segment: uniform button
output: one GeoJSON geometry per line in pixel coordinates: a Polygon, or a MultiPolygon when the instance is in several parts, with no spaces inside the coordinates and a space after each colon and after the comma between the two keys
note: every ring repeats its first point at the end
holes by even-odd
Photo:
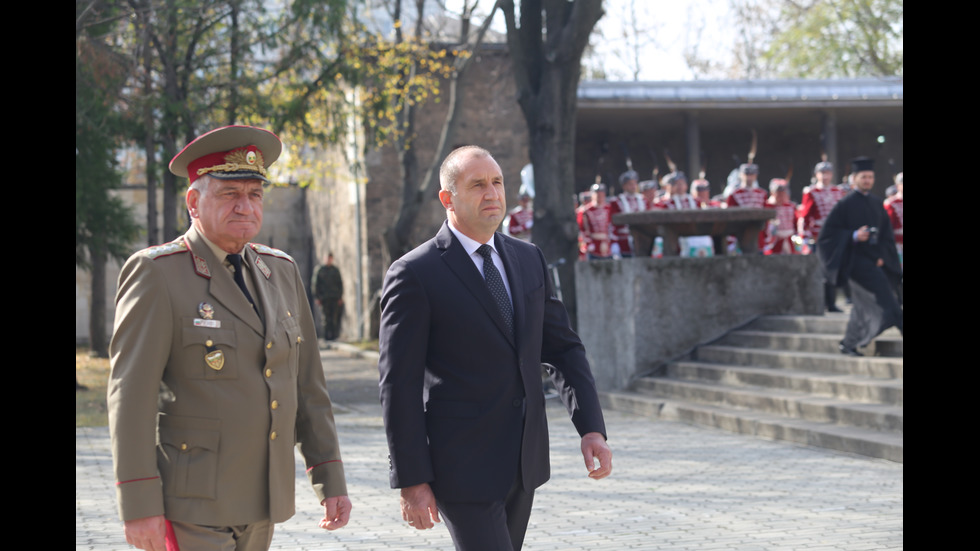
{"type": "Polygon", "coordinates": [[[520,407],[522,404],[522,400],[518,399],[514,399],[516,400],[513,400],[513,406],[516,407],[520,407]]]}
{"type": "Polygon", "coordinates": [[[298,344],[302,343],[302,337],[298,335],[296,343],[298,344]]]}
{"type": "Polygon", "coordinates": [[[287,317],[291,317],[291,312],[289,311],[287,311],[287,317]]]}
{"type": "Polygon", "coordinates": [[[213,342],[211,339],[207,339],[205,343],[207,347],[209,347],[213,346],[213,342]]]}
{"type": "Polygon", "coordinates": [[[271,377],[272,373],[272,372],[271,368],[267,368],[265,371],[265,375],[267,378],[271,377]]]}
{"type": "Polygon", "coordinates": [[[272,440],[276,440],[277,436],[277,434],[274,430],[270,435],[270,439],[272,440]]]}
{"type": "Polygon", "coordinates": [[[268,342],[266,346],[267,349],[271,349],[272,345],[272,342],[268,342]]]}
{"type": "Polygon", "coordinates": [[[277,400],[273,400],[271,403],[271,409],[275,410],[278,408],[278,404],[277,400]]]}
{"type": "Polygon", "coordinates": [[[186,443],[182,443],[181,446],[180,445],[182,451],[187,449],[188,447],[186,443]]]}

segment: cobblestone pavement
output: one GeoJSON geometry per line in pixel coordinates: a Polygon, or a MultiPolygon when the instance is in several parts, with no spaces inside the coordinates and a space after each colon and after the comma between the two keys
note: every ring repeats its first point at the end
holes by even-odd
{"type": "MultiPolygon", "coordinates": [[[[524,549],[530,551],[598,549],[614,550],[861,550],[903,550],[903,464],[750,437],[668,421],[655,421],[623,412],[606,411],[607,430],[614,455],[612,476],[600,481],[588,480],[573,427],[560,404],[550,400],[552,480],[538,490],[524,549]]],[[[320,512],[300,463],[296,462],[297,515],[277,527],[271,548],[281,550],[452,550],[451,540],[443,524],[429,531],[412,530],[401,521],[396,492],[388,487],[386,442],[377,401],[375,359],[353,359],[333,349],[323,353],[334,404],[354,512],[349,526],[331,533],[316,527],[320,512]]],[[[108,430],[103,427],[76,429],[76,550],[128,550],[116,513],[108,430]]]]}

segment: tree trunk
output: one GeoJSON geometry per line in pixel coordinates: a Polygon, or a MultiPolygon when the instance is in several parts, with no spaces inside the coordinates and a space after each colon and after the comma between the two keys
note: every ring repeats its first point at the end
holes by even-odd
{"type": "Polygon", "coordinates": [[[91,246],[89,250],[91,259],[91,298],[89,328],[91,356],[103,358],[108,357],[108,342],[106,330],[106,266],[107,254],[97,246],[91,246]]]}
{"type": "Polygon", "coordinates": [[[581,58],[591,32],[603,13],[601,0],[525,0],[521,3],[520,22],[518,27],[513,0],[501,0],[500,5],[505,15],[508,41],[518,93],[518,101],[527,122],[530,138],[530,154],[535,181],[534,220],[531,240],[539,246],[549,262],[566,261],[559,270],[563,299],[575,327],[576,323],[576,303],[574,281],[574,263],[577,259],[577,229],[572,198],[574,190],[574,155],[577,90],[581,69],[581,58]]]}
{"type": "MultiPolygon", "coordinates": [[[[394,224],[385,230],[383,257],[386,266],[412,249],[416,244],[411,241],[411,234],[419,214],[427,201],[435,197],[439,186],[438,172],[443,159],[448,155],[456,133],[457,123],[461,112],[465,88],[461,81],[482,41],[499,4],[497,1],[477,33],[471,50],[472,56],[454,59],[454,69],[449,80],[448,109],[432,160],[421,179],[419,175],[420,165],[411,140],[414,132],[414,107],[407,107],[405,114],[403,139],[407,141],[407,145],[400,139],[397,145],[402,179],[402,201],[398,216],[394,224]]],[[[473,7],[464,4],[464,29],[468,29],[473,7]]],[[[468,30],[464,30],[460,38],[461,45],[468,42],[468,30]]],[[[419,6],[419,21],[423,12],[419,6]]]]}

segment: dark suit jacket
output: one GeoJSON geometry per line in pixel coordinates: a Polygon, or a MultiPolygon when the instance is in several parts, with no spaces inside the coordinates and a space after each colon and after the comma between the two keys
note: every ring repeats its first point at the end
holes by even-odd
{"type": "Polygon", "coordinates": [[[597,394],[582,342],[571,329],[565,308],[553,295],[544,256],[536,246],[497,233],[494,244],[502,257],[513,298],[516,336],[510,335],[481,275],[445,222],[436,236],[392,264],[384,281],[380,333],[380,392],[390,452],[390,482],[393,489],[428,482],[439,500],[481,502],[504,498],[520,470],[524,488],[531,491],[549,479],[548,433],[541,376],[541,363],[553,365],[552,375],[579,434],[606,432],[597,394]]]}

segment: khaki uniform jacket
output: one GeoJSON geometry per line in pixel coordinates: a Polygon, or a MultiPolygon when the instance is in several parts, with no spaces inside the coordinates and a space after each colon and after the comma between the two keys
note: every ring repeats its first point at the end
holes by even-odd
{"type": "Polygon", "coordinates": [[[128,520],[163,514],[171,520],[218,526],[240,525],[267,519],[276,523],[286,521],[295,511],[295,444],[302,454],[318,499],[347,494],[336,431],[309,306],[299,272],[292,259],[281,251],[249,243],[243,252],[265,320],[265,325],[194,227],[176,241],[136,253],[126,263],[119,277],[114,331],[110,347],[112,369],[108,389],[109,418],[120,518],[128,520]]]}

